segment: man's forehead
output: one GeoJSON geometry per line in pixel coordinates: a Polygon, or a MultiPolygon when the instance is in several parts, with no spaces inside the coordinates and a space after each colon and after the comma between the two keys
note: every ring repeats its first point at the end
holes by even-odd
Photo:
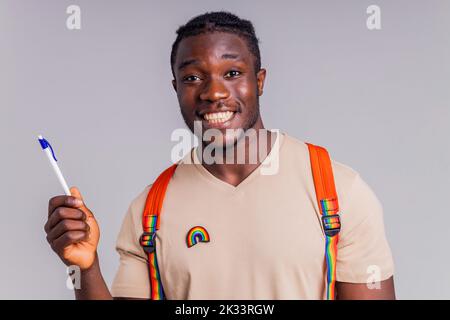
{"type": "Polygon", "coordinates": [[[177,69],[183,66],[188,60],[196,60],[198,61],[212,59],[224,59],[241,60],[245,61],[252,57],[251,56],[246,43],[240,36],[229,33],[221,32],[214,32],[187,37],[180,42],[177,52],[176,63],[177,69]]]}

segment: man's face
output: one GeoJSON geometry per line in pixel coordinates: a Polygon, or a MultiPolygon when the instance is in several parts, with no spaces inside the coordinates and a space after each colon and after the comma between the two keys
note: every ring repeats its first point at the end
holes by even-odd
{"type": "Polygon", "coordinates": [[[250,128],[259,129],[263,127],[259,111],[259,96],[262,95],[265,76],[265,70],[261,69],[256,74],[254,67],[254,57],[250,52],[246,42],[237,35],[223,32],[214,32],[189,37],[182,40],[179,45],[173,69],[175,76],[173,86],[177,93],[182,115],[187,126],[194,132],[194,121],[201,121],[203,131],[214,128],[222,131],[223,141],[214,141],[214,145],[232,146],[241,138],[234,135],[226,135],[226,129],[241,129],[245,131],[250,128]]]}

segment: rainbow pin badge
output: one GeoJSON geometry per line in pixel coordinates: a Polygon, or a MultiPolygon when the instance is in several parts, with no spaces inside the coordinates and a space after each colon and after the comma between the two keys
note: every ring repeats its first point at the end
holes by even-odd
{"type": "Polygon", "coordinates": [[[201,226],[197,226],[190,229],[187,235],[187,244],[189,248],[195,245],[199,242],[209,242],[210,240],[209,234],[205,228],[201,226]]]}

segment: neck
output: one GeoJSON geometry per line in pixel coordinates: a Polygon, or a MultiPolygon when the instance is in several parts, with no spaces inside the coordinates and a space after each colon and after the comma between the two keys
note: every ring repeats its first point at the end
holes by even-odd
{"type": "Polygon", "coordinates": [[[276,133],[270,131],[264,128],[261,118],[259,119],[252,128],[256,131],[256,135],[252,136],[252,138],[247,138],[245,136],[238,140],[233,149],[232,152],[225,152],[219,158],[223,160],[222,163],[216,163],[208,164],[204,162],[204,157],[202,157],[202,164],[208,171],[219,179],[234,186],[238,185],[257,168],[270,152],[275,141],[276,137],[276,133]],[[245,162],[241,160],[245,158],[245,162]]]}

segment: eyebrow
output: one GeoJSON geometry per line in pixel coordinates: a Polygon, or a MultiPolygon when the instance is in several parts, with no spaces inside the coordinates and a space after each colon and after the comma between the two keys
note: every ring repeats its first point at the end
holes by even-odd
{"type": "MultiPolygon", "coordinates": [[[[178,70],[180,70],[192,64],[197,64],[200,62],[196,59],[189,59],[184,61],[179,65],[178,70]]],[[[234,60],[240,60],[240,58],[239,54],[227,53],[226,53],[221,56],[221,59],[234,60]]]]}

